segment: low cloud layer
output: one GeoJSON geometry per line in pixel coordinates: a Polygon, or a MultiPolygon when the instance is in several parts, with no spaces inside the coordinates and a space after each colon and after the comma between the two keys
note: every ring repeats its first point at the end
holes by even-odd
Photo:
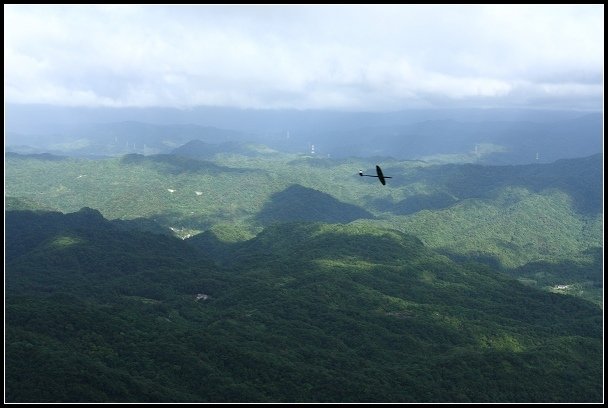
{"type": "Polygon", "coordinates": [[[372,110],[393,110],[418,107],[523,107],[601,109],[603,98],[603,5],[470,6],[320,6],[44,6],[5,5],[5,100],[9,103],[41,103],[81,106],[160,106],[185,107],[201,105],[269,108],[372,110]]]}

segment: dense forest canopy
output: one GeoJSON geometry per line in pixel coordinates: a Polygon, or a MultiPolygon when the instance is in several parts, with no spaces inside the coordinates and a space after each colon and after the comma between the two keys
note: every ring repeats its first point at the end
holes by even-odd
{"type": "MultiPolygon", "coordinates": [[[[519,159],[480,143],[473,152],[452,150],[423,160],[383,156],[346,156],[290,151],[282,143],[249,142],[242,132],[205,128],[216,140],[197,139],[202,130],[196,126],[160,127],[129,125],[100,125],[86,142],[65,139],[54,153],[19,147],[5,155],[6,402],[598,402],[602,401],[603,275],[603,154],[553,160],[519,159]],[[117,149],[118,137],[125,131],[154,135],[144,151],[117,149]],[[372,174],[378,163],[391,178],[385,187],[374,179],[358,176],[359,170],[372,174]],[[179,136],[167,142],[167,132],[179,136]],[[106,140],[111,128],[115,140],[106,140]]],[[[447,123],[399,124],[405,128],[433,132],[447,123]]]]}
{"type": "Polygon", "coordinates": [[[253,239],[222,247],[229,260],[208,250],[204,243],[136,230],[124,231],[90,208],[74,213],[7,211],[6,296],[7,335],[6,396],[8,402],[384,402],[599,402],[602,398],[602,311],[596,305],[574,297],[532,289],[480,263],[457,263],[427,247],[417,238],[394,230],[349,224],[289,223],[269,227],[253,239]]]}
{"type": "Polygon", "coordinates": [[[552,290],[559,285],[571,293],[601,302],[602,258],[597,255],[603,246],[602,154],[576,159],[564,159],[545,164],[490,166],[478,164],[432,164],[414,161],[382,160],[384,171],[393,176],[388,186],[382,186],[373,179],[357,177],[357,169],[373,170],[377,159],[336,159],[264,151],[253,154],[218,152],[203,159],[172,154],[152,155],[129,155],[99,159],[12,154],[7,154],[6,183],[7,209],[46,208],[72,213],[83,207],[94,208],[115,222],[188,238],[204,232],[205,236],[217,234],[229,242],[254,237],[265,226],[278,222],[301,221],[350,222],[387,227],[416,235],[427,245],[457,259],[482,260],[537,287],[552,290]],[[544,265],[537,273],[520,273],[527,264],[544,265]]]}

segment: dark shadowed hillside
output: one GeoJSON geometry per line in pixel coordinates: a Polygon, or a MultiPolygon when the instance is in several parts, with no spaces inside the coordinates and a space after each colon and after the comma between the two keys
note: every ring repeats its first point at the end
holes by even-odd
{"type": "Polygon", "coordinates": [[[257,221],[265,225],[280,222],[307,221],[314,221],[334,223],[346,223],[361,218],[373,218],[372,214],[357,206],[341,202],[330,195],[316,190],[297,185],[292,185],[286,189],[271,196],[269,201],[262,209],[257,217],[257,221]]]}

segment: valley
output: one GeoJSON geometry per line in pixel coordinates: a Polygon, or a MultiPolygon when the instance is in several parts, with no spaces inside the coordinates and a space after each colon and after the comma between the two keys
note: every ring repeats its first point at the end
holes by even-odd
{"type": "Polygon", "coordinates": [[[488,165],[467,154],[436,156],[429,160],[388,157],[335,157],[279,150],[260,143],[192,140],[172,143],[168,152],[106,155],[7,152],[5,158],[5,261],[7,334],[6,399],[11,402],[597,402],[602,400],[603,274],[603,154],[540,163],[488,165]],[[389,176],[386,186],[357,172],[372,173],[378,164],[389,176]]]}
{"type": "Polygon", "coordinates": [[[199,159],[169,154],[144,156],[132,155],[94,159],[67,157],[7,154],[6,193],[10,209],[28,202],[30,207],[72,212],[84,207],[96,208],[106,218],[116,220],[138,220],[183,238],[206,232],[216,234],[229,242],[252,238],[272,223],[295,221],[349,222],[394,229],[417,236],[427,245],[457,259],[479,260],[511,273],[525,282],[548,290],[556,285],[580,284],[584,289],[576,293],[601,304],[602,261],[593,253],[603,246],[602,225],[601,155],[546,164],[514,166],[454,165],[435,165],[423,162],[365,158],[331,159],[268,151],[245,154],[227,152],[214,152],[211,158],[199,159]],[[357,177],[358,168],[367,171],[380,161],[392,178],[385,187],[373,179],[357,177]],[[518,275],[528,264],[543,265],[542,273],[518,275]],[[571,271],[561,265],[575,264],[571,271]]]}

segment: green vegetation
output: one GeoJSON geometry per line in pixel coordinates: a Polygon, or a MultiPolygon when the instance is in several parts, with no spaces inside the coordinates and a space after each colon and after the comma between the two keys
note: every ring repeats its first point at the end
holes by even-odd
{"type": "Polygon", "coordinates": [[[106,218],[120,220],[126,227],[173,234],[184,239],[201,233],[220,247],[221,243],[249,239],[261,231],[261,226],[276,222],[298,221],[351,222],[394,229],[417,236],[429,247],[439,250],[455,259],[481,261],[521,279],[527,283],[547,290],[556,285],[580,285],[582,290],[570,292],[601,304],[603,280],[598,270],[601,264],[592,254],[603,248],[602,155],[558,161],[554,163],[519,166],[431,165],[423,162],[386,159],[330,159],[250,149],[246,155],[230,152],[244,147],[227,145],[207,152],[205,144],[197,144],[190,156],[206,158],[202,160],[171,155],[128,155],[121,158],[97,159],[55,158],[49,155],[7,155],[6,182],[7,209],[54,209],[64,212],[72,212],[87,207],[98,209],[106,218]],[[372,171],[376,163],[381,163],[386,174],[394,176],[385,187],[373,179],[357,177],[357,170],[372,171]],[[528,264],[532,267],[540,266],[549,279],[531,278],[525,268],[528,264]],[[568,269],[569,261],[578,265],[572,270],[568,269]]]}
{"type": "Polygon", "coordinates": [[[458,263],[428,247],[413,235],[381,227],[370,221],[347,224],[287,223],[270,226],[249,240],[240,228],[219,227],[187,240],[125,228],[104,219],[98,211],[86,208],[74,213],[10,211],[6,214],[6,402],[601,402],[603,397],[602,352],[602,310],[594,304],[572,296],[537,290],[477,262],[458,263]]]}
{"type": "Polygon", "coordinates": [[[344,223],[353,221],[362,218],[373,218],[372,214],[355,205],[342,203],[332,197],[331,195],[297,185],[293,185],[278,193],[273,194],[270,201],[265,205],[257,216],[257,220],[264,225],[281,222],[306,221],[320,221],[332,223],[344,223]]]}

